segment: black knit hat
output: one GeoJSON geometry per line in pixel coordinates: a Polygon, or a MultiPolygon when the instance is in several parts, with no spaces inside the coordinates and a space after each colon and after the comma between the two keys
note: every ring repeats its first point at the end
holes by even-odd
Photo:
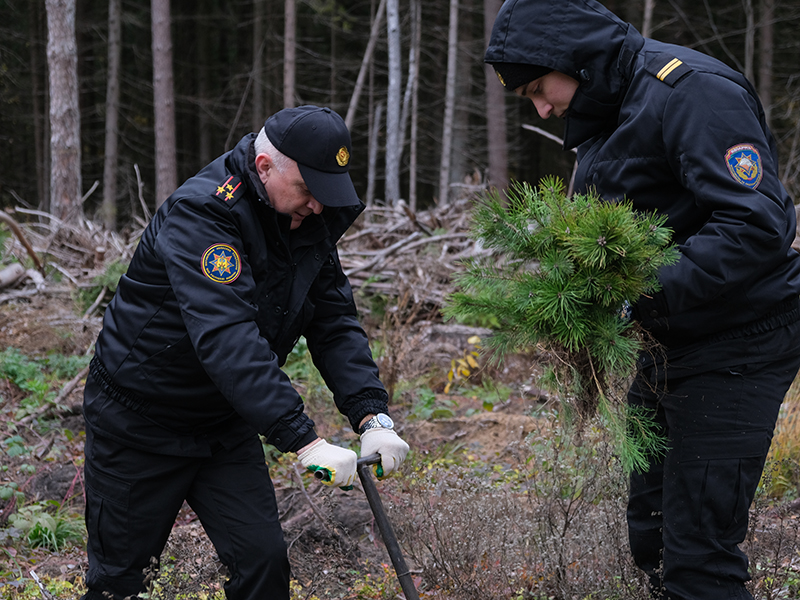
{"type": "Polygon", "coordinates": [[[325,206],[338,207],[358,205],[360,201],[348,173],[351,150],[351,137],[342,117],[329,108],[308,105],[279,111],[268,118],[264,125],[266,135],[277,150],[295,161],[306,185],[316,200],[325,206]]]}
{"type": "Polygon", "coordinates": [[[512,91],[522,86],[551,72],[553,69],[536,65],[517,63],[494,62],[490,63],[495,71],[501,83],[507,88],[512,91]]]}

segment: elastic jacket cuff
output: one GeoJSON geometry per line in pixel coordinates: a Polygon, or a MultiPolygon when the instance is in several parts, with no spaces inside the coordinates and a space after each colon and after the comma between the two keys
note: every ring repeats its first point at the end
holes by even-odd
{"type": "Polygon", "coordinates": [[[305,413],[301,413],[293,417],[285,418],[278,422],[269,432],[264,435],[268,443],[273,444],[280,452],[292,452],[301,448],[316,439],[317,435],[314,429],[314,423],[305,413]]]}
{"type": "Polygon", "coordinates": [[[348,399],[346,414],[355,433],[358,433],[361,420],[369,414],[388,413],[388,395],[385,390],[376,388],[368,390],[358,395],[348,399]]]}

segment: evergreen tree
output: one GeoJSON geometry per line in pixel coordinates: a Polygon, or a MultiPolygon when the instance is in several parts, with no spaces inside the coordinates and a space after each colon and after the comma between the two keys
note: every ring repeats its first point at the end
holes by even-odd
{"type": "Polygon", "coordinates": [[[489,256],[468,260],[464,271],[456,276],[457,291],[448,298],[444,313],[451,318],[492,317],[499,325],[485,346],[498,361],[508,352],[535,349],[548,367],[541,383],[558,394],[563,414],[582,426],[598,413],[617,440],[620,459],[627,469],[646,469],[647,453],[663,450],[663,443],[647,415],[631,411],[622,401],[621,390],[632,374],[640,351],[654,348],[638,325],[630,319],[630,302],[658,290],[658,270],[679,260],[677,248],[670,244],[671,231],[664,226],[667,216],[634,212],[630,201],[606,202],[594,194],[565,196],[563,181],[549,176],[535,189],[527,183],[513,183],[504,202],[497,192],[490,192],[480,198],[473,213],[473,234],[482,245],[495,251],[489,256]]]}

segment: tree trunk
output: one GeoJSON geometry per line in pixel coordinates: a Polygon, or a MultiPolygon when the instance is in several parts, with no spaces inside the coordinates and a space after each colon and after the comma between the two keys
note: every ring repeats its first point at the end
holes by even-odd
{"type": "MultiPolygon", "coordinates": [[[[198,19],[195,23],[195,31],[196,39],[204,41],[198,45],[196,66],[198,121],[198,136],[197,157],[200,165],[207,165],[213,158],[212,121],[211,116],[213,109],[214,101],[210,96],[210,70],[209,66],[217,48],[217,32],[206,27],[202,20],[198,19]]],[[[199,14],[209,14],[213,9],[210,0],[200,0],[197,5],[199,14]]]]}
{"type": "MultiPolygon", "coordinates": [[[[508,147],[506,127],[505,89],[499,82],[492,66],[485,63],[484,67],[486,86],[486,112],[488,168],[486,179],[486,184],[502,189],[506,188],[509,182],[508,169],[508,147]]],[[[484,0],[484,25],[485,43],[488,45],[494,20],[502,4],[502,0],[484,0]]]]}
{"type": "Polygon", "coordinates": [[[103,198],[101,210],[102,221],[107,229],[114,230],[116,226],[117,198],[118,156],[118,123],[120,84],[120,68],[122,44],[121,36],[122,32],[121,22],[121,0],[109,0],[108,35],[108,59],[106,96],[105,149],[103,179],[103,198]]]}
{"type": "Polygon", "coordinates": [[[394,205],[400,198],[399,166],[402,149],[400,145],[401,78],[401,36],[399,12],[399,0],[387,0],[387,37],[389,62],[388,67],[388,81],[386,119],[385,180],[385,201],[387,205],[394,205]]]}
{"type": "Polygon", "coordinates": [[[450,0],[448,44],[448,57],[445,94],[445,107],[443,123],[438,204],[443,206],[448,204],[450,177],[451,155],[455,102],[457,60],[458,40],[458,0],[450,0]]]}
{"type": "Polygon", "coordinates": [[[771,118],[773,73],[774,37],[775,0],[761,0],[760,14],[759,41],[758,92],[766,114],[767,123],[770,124],[771,118]]]}
{"type": "Polygon", "coordinates": [[[329,59],[330,71],[330,88],[329,92],[330,100],[329,106],[336,111],[337,97],[337,87],[336,83],[337,75],[337,27],[336,10],[334,9],[331,14],[330,35],[330,55],[329,59]]]}
{"type": "Polygon", "coordinates": [[[345,123],[349,130],[352,128],[356,111],[366,75],[372,62],[372,58],[379,35],[387,0],[381,0],[376,14],[373,20],[367,48],[364,54],[353,92],[345,119],[345,123]]]}
{"type": "Polygon", "coordinates": [[[253,51],[254,49],[253,70],[253,85],[252,100],[251,129],[256,132],[260,130],[264,123],[266,117],[264,109],[264,89],[263,76],[264,72],[263,60],[266,38],[264,34],[264,4],[267,0],[254,0],[253,51]]]}
{"type": "Polygon", "coordinates": [[[154,106],[156,183],[155,190],[156,205],[158,208],[177,187],[177,165],[172,54],[170,0],[151,0],[154,106]]]}
{"type": "Polygon", "coordinates": [[[412,94],[418,75],[419,70],[417,61],[419,54],[417,46],[416,17],[419,7],[419,0],[411,0],[409,8],[411,16],[412,26],[412,32],[411,41],[409,45],[408,68],[408,76],[402,103],[399,128],[398,145],[399,150],[397,159],[399,167],[402,156],[402,151],[405,146],[405,134],[412,102],[412,94]]]}
{"type": "Polygon", "coordinates": [[[377,174],[377,159],[378,149],[380,145],[380,133],[383,116],[383,104],[379,102],[376,107],[373,119],[373,125],[370,132],[370,137],[368,153],[368,164],[367,189],[365,201],[368,207],[374,203],[377,174]]]}
{"type": "Polygon", "coordinates": [[[68,222],[78,220],[82,215],[81,205],[80,136],[80,122],[77,68],[77,48],[75,24],[76,9],[75,0],[46,0],[48,31],[47,55],[49,68],[51,141],[51,213],[68,222]]]}
{"type": "Polygon", "coordinates": [[[44,122],[41,94],[40,79],[40,46],[37,42],[40,38],[40,4],[32,1],[29,5],[29,21],[31,82],[31,103],[33,119],[33,134],[37,201],[36,205],[45,212],[49,209],[49,186],[45,183],[50,179],[45,177],[46,154],[45,149],[43,120],[44,122]]]}
{"type": "Polygon", "coordinates": [[[417,203],[417,159],[418,114],[419,92],[419,65],[421,52],[422,4],[421,0],[412,0],[412,6],[414,10],[412,49],[413,47],[413,60],[417,66],[411,92],[411,114],[409,171],[409,206],[412,211],[416,211],[417,203]]]}
{"type": "Polygon", "coordinates": [[[284,43],[284,61],[283,102],[284,108],[291,108],[295,106],[295,98],[296,94],[295,85],[296,61],[296,0],[285,0],[284,43]]]}
{"type": "Polygon", "coordinates": [[[655,0],[644,0],[643,15],[642,36],[647,38],[651,36],[653,14],[655,6],[655,0]]]}
{"type": "Polygon", "coordinates": [[[755,38],[756,30],[754,9],[752,0],[743,0],[746,23],[744,50],[744,73],[747,79],[752,82],[754,81],[754,68],[755,38]]]}

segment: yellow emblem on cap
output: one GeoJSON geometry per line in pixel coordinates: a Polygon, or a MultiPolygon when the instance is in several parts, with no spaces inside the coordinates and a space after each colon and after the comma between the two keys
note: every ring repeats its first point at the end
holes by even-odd
{"type": "Polygon", "coordinates": [[[499,72],[496,72],[496,74],[501,84],[505,87],[506,87],[506,84],[502,76],[499,72]]]}
{"type": "Polygon", "coordinates": [[[339,150],[336,156],[336,159],[339,166],[344,167],[349,163],[350,155],[346,147],[342,146],[339,150]]]}

